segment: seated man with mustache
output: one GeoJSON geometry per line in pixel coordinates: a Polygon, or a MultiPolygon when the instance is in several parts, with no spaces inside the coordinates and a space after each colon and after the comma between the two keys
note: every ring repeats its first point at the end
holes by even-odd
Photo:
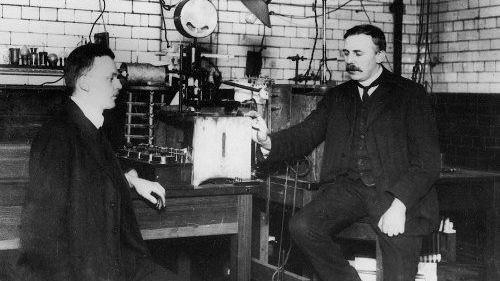
{"type": "Polygon", "coordinates": [[[389,72],[381,65],[385,57],[386,42],[383,31],[373,25],[359,25],[345,32],[343,52],[347,71],[351,79],[330,91],[304,121],[288,129],[269,135],[264,120],[253,113],[255,131],[254,140],[270,152],[266,160],[271,162],[291,159],[308,154],[323,141],[325,142],[321,171],[321,189],[313,200],[292,217],[289,226],[291,236],[312,263],[322,281],[360,280],[356,272],[343,257],[340,246],[331,239],[331,235],[339,232],[346,227],[364,217],[368,217],[372,227],[379,239],[382,251],[384,280],[410,281],[415,279],[423,235],[430,233],[438,225],[438,209],[436,192],[432,185],[439,175],[440,163],[438,137],[433,110],[424,89],[418,84],[389,72]]]}

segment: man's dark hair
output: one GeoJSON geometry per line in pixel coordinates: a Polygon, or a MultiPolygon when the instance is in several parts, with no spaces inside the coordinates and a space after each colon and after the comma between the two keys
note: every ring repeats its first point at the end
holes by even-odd
{"type": "Polygon", "coordinates": [[[85,73],[89,69],[93,66],[94,59],[97,57],[108,56],[114,59],[115,57],[113,52],[108,48],[100,44],[89,43],[78,47],[73,50],[67,58],[65,67],[64,72],[64,77],[66,85],[70,94],[74,91],[77,79],[85,73]]]}
{"type": "Polygon", "coordinates": [[[377,27],[372,25],[367,24],[365,25],[358,25],[353,27],[346,31],[344,35],[344,39],[345,39],[350,36],[355,35],[363,34],[371,36],[374,44],[378,47],[379,51],[385,51],[386,49],[386,41],[385,36],[383,32],[380,28],[377,27]]]}

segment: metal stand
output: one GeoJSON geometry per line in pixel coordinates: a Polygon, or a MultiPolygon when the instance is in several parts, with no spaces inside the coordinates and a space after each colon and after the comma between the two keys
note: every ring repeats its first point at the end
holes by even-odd
{"type": "Polygon", "coordinates": [[[130,86],[128,89],[128,96],[125,128],[126,134],[125,136],[127,143],[132,143],[136,144],[144,142],[140,140],[146,140],[149,145],[154,145],[154,113],[155,107],[161,106],[165,105],[164,101],[166,89],[165,87],[145,86],[130,86]],[[148,97],[140,96],[144,94],[148,94],[148,97]],[[159,97],[160,100],[155,101],[155,97],[159,97]]]}

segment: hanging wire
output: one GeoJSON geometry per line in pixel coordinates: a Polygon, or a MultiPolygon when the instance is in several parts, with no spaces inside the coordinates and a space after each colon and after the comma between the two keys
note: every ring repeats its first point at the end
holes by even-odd
{"type": "MultiPolygon", "coordinates": [[[[106,4],[105,0],[101,0],[103,1],[103,6],[101,10],[101,12],[97,18],[93,23],[88,36],[89,40],[89,42],[92,42],[91,36],[94,28],[99,19],[102,17],[104,12],[106,8],[106,4]]],[[[99,0],[99,4],[100,4],[100,0],[99,0]]]]}
{"type": "MultiPolygon", "coordinates": [[[[427,0],[427,4],[426,23],[426,50],[427,58],[429,62],[431,61],[430,52],[430,44],[429,35],[430,15],[430,6],[431,8],[430,2],[431,1],[427,0]]],[[[428,93],[432,93],[433,84],[433,80],[432,67],[429,67],[429,72],[430,82],[428,85],[428,93]]]]}
{"type": "MultiPolygon", "coordinates": [[[[170,43],[167,36],[167,29],[165,17],[164,13],[164,9],[169,10],[175,6],[165,4],[164,0],[159,0],[160,8],[160,12],[162,23],[162,24],[164,31],[164,38],[168,48],[170,47],[170,43]]],[[[161,46],[161,41],[160,44],[161,46]]]]}
{"type": "MultiPolygon", "coordinates": [[[[313,58],[314,60],[314,55],[319,35],[319,30],[317,16],[317,1],[319,0],[314,0],[312,8],[315,16],[314,18],[315,20],[315,35],[313,47],[311,53],[310,59],[309,61],[308,68],[305,73],[304,76],[308,76],[310,72],[312,64],[313,58]]],[[[307,78],[306,81],[307,83],[307,78]]]]}
{"type": "Polygon", "coordinates": [[[422,31],[423,15],[424,9],[422,0],[419,0],[418,2],[420,9],[419,13],[418,32],[417,43],[416,41],[417,50],[415,62],[412,72],[412,80],[415,82],[420,83],[421,65],[420,61],[421,57],[421,45],[423,32],[422,31]]]}
{"type": "MultiPolygon", "coordinates": [[[[283,204],[282,216],[280,237],[280,241],[278,251],[278,265],[275,271],[272,276],[272,281],[283,280],[283,273],[288,262],[292,248],[293,244],[290,237],[289,244],[288,248],[282,257],[283,246],[282,245],[284,230],[284,226],[285,214],[287,198],[288,182],[289,176],[289,170],[294,171],[294,169],[287,163],[285,178],[283,204]]],[[[295,172],[292,204],[292,212],[291,217],[295,214],[296,205],[296,201],[298,185],[298,172],[295,172]]],[[[299,169],[299,164],[300,163],[296,162],[295,167],[295,171],[299,169]]]]}
{"type": "MultiPolygon", "coordinates": [[[[273,15],[277,16],[286,17],[293,19],[305,19],[314,18],[318,16],[317,14],[309,16],[304,16],[288,15],[280,13],[275,12],[270,10],[269,15],[273,15]]],[[[328,15],[336,11],[341,9],[345,6],[347,5],[354,0],[349,0],[344,3],[332,9],[330,9],[325,13],[328,15]]],[[[382,4],[377,4],[379,5],[369,5],[372,6],[382,6],[382,4]]]]}
{"type": "Polygon", "coordinates": [[[363,11],[365,14],[370,24],[372,23],[370,18],[366,10],[362,0],[359,0],[360,4],[360,7],[361,5],[363,11]]]}
{"type": "Polygon", "coordinates": [[[39,85],[40,86],[44,86],[50,84],[54,84],[58,82],[64,78],[64,75],[62,76],[56,80],[52,81],[45,82],[39,85]]]}
{"type": "Polygon", "coordinates": [[[430,14],[430,0],[419,0],[418,5],[419,3],[420,8],[419,12],[418,33],[417,41],[416,43],[417,47],[417,51],[414,65],[412,71],[412,75],[411,79],[415,82],[423,85],[428,92],[431,93],[433,80],[432,74],[432,70],[430,67],[429,70],[430,82],[426,80],[427,65],[430,60],[430,47],[429,36],[430,14]]]}
{"type": "Polygon", "coordinates": [[[282,266],[283,268],[282,259],[282,248],[283,242],[284,226],[286,206],[288,183],[289,165],[287,165],[286,170],[285,177],[284,192],[282,206],[283,206],[282,211],[281,225],[280,236],[280,240],[278,250],[278,265],[276,270],[273,274],[272,276],[272,280],[275,281],[276,276],[278,276],[278,280],[281,280],[282,266]]]}
{"type": "MultiPolygon", "coordinates": [[[[104,17],[101,17],[101,18],[103,25],[104,31],[107,32],[107,29],[106,24],[104,20],[104,17]]],[[[101,5],[101,0],[99,0],[99,8],[102,12],[104,10],[102,4],[101,5]]],[[[104,1],[106,0],[102,0],[104,1]]]]}
{"type": "Polygon", "coordinates": [[[261,52],[265,49],[267,48],[264,45],[264,43],[266,35],[266,28],[267,27],[263,26],[263,34],[261,39],[260,48],[259,52],[261,52]]]}

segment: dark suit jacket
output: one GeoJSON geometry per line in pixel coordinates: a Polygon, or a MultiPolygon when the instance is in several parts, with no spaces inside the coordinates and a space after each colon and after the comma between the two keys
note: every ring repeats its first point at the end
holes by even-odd
{"type": "Polygon", "coordinates": [[[109,144],[102,133],[86,117],[74,102],[68,101],[66,108],[53,120],[43,126],[32,144],[30,159],[30,181],[26,196],[21,226],[21,257],[19,262],[34,280],[125,280],[136,258],[149,256],[142,238],[135,217],[130,196],[130,189],[109,144]]]}
{"type": "MultiPolygon", "coordinates": [[[[376,187],[381,197],[389,193],[402,201],[407,206],[407,216],[406,233],[427,233],[438,223],[438,208],[436,191],[432,186],[440,172],[440,159],[437,129],[433,110],[423,88],[410,80],[397,76],[384,69],[381,83],[371,96],[373,102],[368,114],[366,138],[367,148],[376,181],[376,187]]],[[[290,128],[271,135],[272,147],[268,160],[272,161],[294,158],[310,153],[320,142],[325,142],[321,171],[321,182],[332,182],[340,175],[345,173],[350,164],[351,144],[356,111],[354,102],[360,97],[355,81],[348,81],[336,87],[324,97],[315,110],[302,122],[290,128]]]]}

